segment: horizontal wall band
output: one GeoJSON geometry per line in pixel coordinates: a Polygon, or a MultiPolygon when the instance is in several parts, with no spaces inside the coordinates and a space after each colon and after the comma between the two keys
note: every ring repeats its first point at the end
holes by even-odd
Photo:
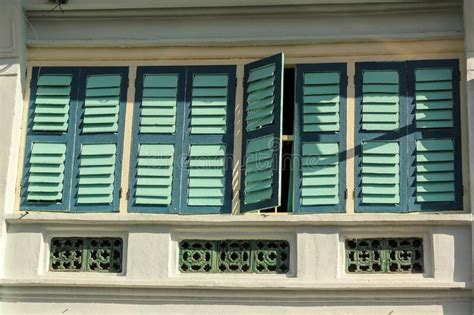
{"type": "Polygon", "coordinates": [[[388,214],[384,213],[376,214],[358,214],[354,215],[342,214],[280,215],[251,214],[247,215],[203,215],[181,216],[162,214],[115,214],[111,213],[103,214],[98,213],[82,214],[52,213],[30,213],[8,214],[3,217],[8,224],[51,224],[74,225],[86,224],[91,225],[167,225],[190,226],[239,226],[247,227],[272,225],[285,227],[302,226],[368,226],[432,225],[463,225],[470,226],[472,222],[472,214],[441,214],[437,213],[421,214],[388,214]]]}

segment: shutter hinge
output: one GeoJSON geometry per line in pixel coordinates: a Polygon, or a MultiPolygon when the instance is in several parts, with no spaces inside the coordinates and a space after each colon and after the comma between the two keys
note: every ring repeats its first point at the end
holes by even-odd
{"type": "Polygon", "coordinates": [[[353,81],[354,87],[356,85],[356,81],[357,81],[356,75],[354,75],[353,77],[353,81]]]}
{"type": "Polygon", "coordinates": [[[119,199],[123,198],[122,197],[122,188],[120,188],[119,193],[119,199]]]}
{"type": "Polygon", "coordinates": [[[347,75],[345,78],[345,86],[347,87],[348,86],[348,82],[349,78],[347,75]]]}
{"type": "Polygon", "coordinates": [[[344,191],[344,200],[347,200],[348,196],[348,192],[347,187],[344,191]]]}
{"type": "Polygon", "coordinates": [[[128,189],[126,195],[126,200],[129,200],[130,196],[130,189],[128,189]]]}
{"type": "Polygon", "coordinates": [[[356,198],[356,194],[355,189],[353,189],[352,194],[353,199],[355,200],[356,198]]]}

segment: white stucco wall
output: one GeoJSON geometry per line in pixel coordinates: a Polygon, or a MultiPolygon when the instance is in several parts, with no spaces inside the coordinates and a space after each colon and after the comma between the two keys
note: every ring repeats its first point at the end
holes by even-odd
{"type": "MultiPolygon", "coordinates": [[[[397,41],[412,42],[417,46],[424,45],[419,41],[456,40],[465,37],[467,67],[467,90],[462,89],[468,101],[469,122],[474,104],[474,29],[473,17],[474,0],[464,0],[464,12],[460,1],[440,2],[432,7],[425,1],[388,1],[384,4],[363,4],[367,10],[358,10],[354,4],[335,7],[319,1],[299,1],[306,6],[259,16],[213,8],[204,18],[201,10],[151,12],[134,10],[144,7],[151,11],[161,9],[149,1],[136,1],[136,7],[124,12],[75,11],[66,19],[56,12],[44,19],[45,12],[28,12],[28,23],[14,1],[0,0],[0,105],[2,109],[0,143],[0,199],[1,210],[0,243],[0,314],[64,314],[211,313],[416,314],[472,314],[473,244],[472,231],[473,225],[471,212],[440,214],[337,214],[293,216],[227,215],[189,216],[125,214],[72,214],[30,213],[25,216],[14,209],[23,104],[24,77],[27,51],[22,47],[27,42],[30,62],[47,64],[61,59],[64,64],[87,64],[88,60],[107,63],[107,48],[120,51],[120,47],[145,47],[140,58],[118,52],[115,56],[117,62],[152,63],[195,62],[208,58],[200,51],[211,45],[215,60],[225,60],[228,50],[238,57],[238,47],[257,46],[255,52],[248,50],[244,58],[258,58],[258,44],[289,46],[311,43],[315,45],[301,57],[295,49],[292,58],[307,58],[312,54],[335,59],[334,49],[319,48],[318,44],[360,42],[378,42],[391,48],[368,52],[361,49],[359,55],[388,55],[380,59],[405,58],[396,51],[397,41]],[[177,242],[182,238],[287,239],[291,246],[291,262],[289,275],[188,275],[177,272],[177,242]],[[393,275],[348,275],[344,273],[343,241],[347,237],[393,237],[422,237],[424,241],[425,270],[423,274],[393,275]],[[55,236],[82,236],[119,236],[123,238],[126,257],[123,274],[53,273],[47,271],[49,239],[55,236]],[[195,12],[183,21],[175,12],[195,12]],[[180,57],[172,48],[189,45],[180,57]],[[193,46],[202,49],[194,55],[186,54],[193,46]],[[90,54],[74,51],[90,47],[90,54]],[[67,53],[50,59],[47,54],[67,53]]],[[[44,10],[48,8],[43,2],[30,0],[23,4],[30,10],[44,10]]],[[[92,8],[98,2],[69,1],[79,9],[92,8]]],[[[429,51],[441,56],[460,52],[453,46],[451,51],[429,51]]],[[[411,49],[421,58],[423,54],[419,47],[411,49]]],[[[131,4],[117,1],[117,7],[131,4]]],[[[470,152],[474,146],[470,136],[470,152]]],[[[346,50],[339,55],[350,55],[346,50]]],[[[467,124],[472,135],[472,124],[467,124]]],[[[470,170],[474,166],[469,158],[470,170]]]]}

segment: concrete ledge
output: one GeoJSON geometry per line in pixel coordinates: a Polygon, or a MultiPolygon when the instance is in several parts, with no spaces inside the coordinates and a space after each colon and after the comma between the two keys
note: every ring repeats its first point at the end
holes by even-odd
{"type": "Polygon", "coordinates": [[[302,226],[333,225],[339,226],[398,225],[463,225],[470,226],[472,222],[472,215],[467,213],[433,213],[427,214],[423,213],[403,214],[326,214],[296,215],[277,215],[259,214],[237,215],[181,215],[130,213],[126,214],[114,213],[89,213],[85,214],[69,213],[49,213],[23,212],[25,213],[7,214],[3,216],[7,224],[51,224],[74,225],[79,224],[102,225],[177,225],[212,225],[219,224],[219,226],[263,226],[271,224],[273,226],[302,226]]]}

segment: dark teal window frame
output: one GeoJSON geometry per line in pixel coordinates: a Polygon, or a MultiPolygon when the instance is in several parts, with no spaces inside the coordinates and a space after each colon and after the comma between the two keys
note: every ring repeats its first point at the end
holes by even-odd
{"type": "Polygon", "coordinates": [[[215,66],[163,66],[155,67],[151,66],[137,67],[137,73],[134,112],[133,125],[133,133],[130,168],[130,189],[128,205],[129,212],[138,213],[203,214],[230,213],[232,200],[232,174],[233,160],[235,96],[236,90],[236,65],[217,65],[215,66]],[[187,205],[188,189],[186,184],[188,179],[189,152],[191,144],[226,144],[225,171],[225,185],[224,204],[220,206],[191,206],[187,205]],[[137,205],[135,201],[137,164],[139,147],[141,143],[159,144],[175,144],[173,171],[172,198],[171,204],[167,206],[143,205],[137,205]],[[228,94],[226,118],[226,133],[222,135],[190,135],[192,83],[193,74],[200,73],[212,74],[217,73],[228,73],[228,94]],[[176,129],[175,134],[143,134],[139,133],[140,115],[140,108],[143,85],[143,78],[145,74],[162,74],[164,73],[178,74],[178,86],[176,120],[176,129]]]}
{"type": "Polygon", "coordinates": [[[295,93],[295,114],[293,153],[294,169],[293,173],[294,185],[293,209],[294,213],[320,213],[345,212],[346,170],[346,121],[347,75],[347,65],[344,63],[333,63],[331,64],[299,64],[296,66],[295,93]],[[339,202],[337,205],[303,206],[301,203],[301,189],[302,181],[301,174],[302,144],[306,141],[328,143],[339,143],[339,202]],[[339,79],[339,89],[340,101],[339,108],[340,128],[338,132],[303,132],[303,87],[304,83],[303,78],[305,72],[338,72],[340,76],[339,79]]]}
{"type": "Polygon", "coordinates": [[[32,78],[30,85],[30,97],[28,107],[27,129],[23,175],[21,180],[20,211],[34,211],[83,212],[119,212],[119,205],[121,178],[121,162],[123,151],[123,145],[128,78],[128,67],[33,67],[32,78]],[[116,145],[116,153],[113,200],[111,205],[88,205],[77,206],[77,175],[79,164],[80,146],[83,138],[88,143],[109,143],[113,140],[116,145]],[[31,155],[32,143],[37,141],[44,142],[66,143],[67,147],[66,153],[62,203],[58,204],[34,203],[26,201],[29,172],[28,164],[31,155]],[[85,86],[87,76],[95,74],[105,75],[112,74],[121,74],[118,130],[115,135],[94,134],[81,136],[82,120],[84,109],[85,86]],[[37,81],[41,75],[57,74],[72,75],[71,90],[69,109],[68,129],[66,133],[56,134],[49,132],[33,132],[33,124],[37,86],[37,81]]]}
{"type": "Polygon", "coordinates": [[[389,62],[374,62],[356,63],[355,80],[355,94],[356,98],[355,125],[355,211],[360,213],[369,212],[406,212],[463,210],[462,181],[461,121],[460,117],[459,60],[421,60],[419,61],[389,62]],[[362,203],[362,194],[361,177],[362,150],[361,145],[363,140],[374,140],[384,141],[395,140],[399,142],[400,150],[400,205],[367,205],[362,203]],[[454,142],[455,188],[455,202],[440,202],[416,203],[416,140],[423,139],[438,139],[440,138],[453,138],[454,142]],[[453,128],[432,129],[420,130],[416,129],[415,104],[414,98],[415,90],[415,69],[420,67],[435,68],[452,68],[453,100],[453,128]],[[400,118],[398,130],[383,132],[367,132],[362,130],[362,74],[364,70],[397,70],[400,75],[399,89],[400,103],[400,118]]]}

